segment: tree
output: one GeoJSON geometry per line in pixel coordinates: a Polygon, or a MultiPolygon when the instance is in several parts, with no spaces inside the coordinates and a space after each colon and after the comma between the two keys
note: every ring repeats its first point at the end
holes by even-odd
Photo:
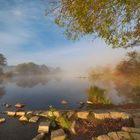
{"type": "Polygon", "coordinates": [[[86,35],[93,35],[93,38],[99,37],[105,40],[106,43],[114,48],[119,47],[127,48],[128,47],[132,47],[140,44],[140,0],[86,0],[51,0],[50,2],[50,6],[47,10],[46,15],[52,14],[52,12],[55,16],[55,23],[61,27],[65,28],[65,33],[68,38],[70,39],[74,39],[74,40],[86,35]]]}
{"type": "Polygon", "coordinates": [[[126,80],[132,81],[136,83],[140,83],[140,53],[133,51],[135,52],[131,52],[127,54],[127,59],[124,60],[119,63],[116,67],[116,73],[126,78],[128,79],[126,80]]]}
{"type": "Polygon", "coordinates": [[[7,63],[6,59],[3,54],[0,54],[0,76],[4,74],[2,66],[5,66],[7,63]]]}
{"type": "Polygon", "coordinates": [[[7,63],[6,59],[3,54],[0,54],[0,66],[5,66],[7,63]]]}
{"type": "Polygon", "coordinates": [[[41,65],[41,66],[36,64],[32,62],[28,62],[30,63],[26,63],[18,64],[16,67],[16,71],[20,74],[49,74],[50,70],[49,69],[46,65],[41,65]]]}

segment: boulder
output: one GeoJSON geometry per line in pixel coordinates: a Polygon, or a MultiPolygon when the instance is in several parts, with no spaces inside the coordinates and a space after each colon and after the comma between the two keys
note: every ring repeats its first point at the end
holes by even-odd
{"type": "Polygon", "coordinates": [[[65,100],[62,100],[61,103],[62,104],[66,104],[69,103],[65,100]]]}
{"type": "Polygon", "coordinates": [[[89,112],[85,111],[80,111],[82,112],[77,112],[77,117],[83,119],[87,119],[89,114],[89,112]]]}
{"type": "Polygon", "coordinates": [[[19,112],[16,112],[16,116],[25,116],[26,113],[23,111],[19,112]]]}
{"type": "Polygon", "coordinates": [[[86,102],[87,104],[91,104],[92,105],[94,103],[88,100],[86,102]]]}
{"type": "Polygon", "coordinates": [[[21,116],[19,119],[19,121],[26,122],[28,121],[27,117],[25,116],[21,116]]]}
{"type": "Polygon", "coordinates": [[[6,121],[5,118],[0,118],[0,123],[4,123],[6,121]]]}
{"type": "Polygon", "coordinates": [[[31,140],[43,140],[43,139],[45,135],[44,133],[41,133],[39,134],[35,137],[31,140]]]}
{"type": "Polygon", "coordinates": [[[51,140],[65,140],[67,136],[64,131],[63,129],[57,129],[59,130],[52,131],[51,134],[51,140]]]}
{"type": "Polygon", "coordinates": [[[50,122],[41,122],[38,128],[38,133],[48,133],[49,132],[50,122]]]}
{"type": "Polygon", "coordinates": [[[12,105],[6,103],[5,106],[7,108],[11,107],[12,105]]]}
{"type": "Polygon", "coordinates": [[[16,114],[16,112],[8,111],[5,113],[9,116],[15,116],[16,114]]]}
{"type": "Polygon", "coordinates": [[[34,123],[36,123],[39,119],[39,117],[38,116],[34,116],[30,118],[29,121],[29,122],[34,123]]]}
{"type": "Polygon", "coordinates": [[[22,108],[26,105],[19,103],[18,103],[14,105],[16,106],[14,107],[18,108],[22,108]]]}

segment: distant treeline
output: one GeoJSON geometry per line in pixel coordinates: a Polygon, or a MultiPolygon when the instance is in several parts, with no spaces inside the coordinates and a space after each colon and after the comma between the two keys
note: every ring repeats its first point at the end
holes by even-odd
{"type": "Polygon", "coordinates": [[[28,62],[30,63],[23,63],[13,66],[3,66],[3,73],[6,77],[10,77],[14,75],[44,75],[53,74],[57,74],[61,73],[61,69],[58,67],[55,68],[51,67],[47,67],[49,66],[42,64],[44,65],[39,65],[32,62],[28,62]]]}
{"type": "Polygon", "coordinates": [[[19,74],[49,74],[60,73],[61,71],[59,67],[55,68],[51,68],[45,65],[38,65],[32,62],[28,62],[30,63],[25,63],[19,64],[15,67],[15,71],[19,74]]]}

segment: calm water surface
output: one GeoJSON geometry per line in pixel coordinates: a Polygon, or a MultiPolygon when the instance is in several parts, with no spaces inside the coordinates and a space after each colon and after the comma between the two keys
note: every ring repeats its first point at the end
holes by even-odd
{"type": "MultiPolygon", "coordinates": [[[[118,91],[118,86],[111,82],[103,82],[99,81],[89,82],[88,79],[72,78],[65,78],[55,77],[51,78],[45,77],[32,77],[28,76],[30,77],[17,77],[9,80],[1,81],[0,84],[0,110],[3,111],[7,109],[2,106],[3,103],[7,103],[13,105],[17,103],[18,102],[22,103],[26,105],[24,109],[27,110],[39,110],[48,109],[48,106],[52,105],[54,107],[60,109],[67,108],[72,109],[79,108],[80,106],[79,102],[81,101],[83,102],[87,101],[88,97],[87,89],[91,86],[97,86],[101,88],[106,89],[107,91],[104,97],[108,99],[114,104],[139,103],[140,96],[140,92],[139,87],[136,87],[136,93],[131,93],[132,89],[129,89],[127,85],[124,86],[119,88],[119,90],[118,91]],[[62,105],[60,100],[64,100],[68,101],[68,105],[62,105]],[[123,88],[126,86],[128,88],[123,88]]],[[[26,125],[21,123],[14,118],[10,118],[6,116],[3,116],[6,117],[6,123],[2,124],[0,124],[0,140],[31,140],[37,133],[37,128],[38,124],[26,124],[26,125]]],[[[14,106],[12,106],[12,107],[7,110],[15,110],[14,106]]],[[[2,113],[0,116],[2,117],[2,113]]]]}

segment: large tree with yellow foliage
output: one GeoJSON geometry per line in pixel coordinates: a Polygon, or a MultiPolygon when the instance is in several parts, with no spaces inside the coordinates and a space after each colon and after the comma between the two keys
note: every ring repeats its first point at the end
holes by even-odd
{"type": "Polygon", "coordinates": [[[93,37],[94,38],[99,37],[105,40],[106,43],[114,48],[119,47],[127,48],[128,47],[138,46],[140,42],[140,0],[50,0],[49,8],[47,8],[47,10],[46,14],[53,14],[55,17],[55,23],[61,27],[65,28],[65,32],[66,36],[70,39],[74,39],[75,40],[83,36],[88,35],[92,35],[93,37]]]}

